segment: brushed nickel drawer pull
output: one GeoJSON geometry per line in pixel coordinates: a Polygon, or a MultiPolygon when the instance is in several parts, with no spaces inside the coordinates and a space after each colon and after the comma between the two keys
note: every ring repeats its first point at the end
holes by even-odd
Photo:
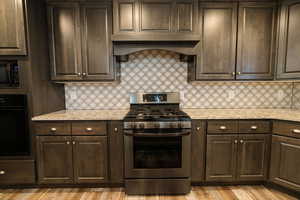
{"type": "Polygon", "coordinates": [[[251,130],[257,130],[258,127],[256,126],[251,126],[251,130]]]}
{"type": "Polygon", "coordinates": [[[76,143],[74,140],[73,142],[72,142],[74,146],[76,143]]]}
{"type": "Polygon", "coordinates": [[[236,140],[233,142],[236,144],[239,142],[236,140]]]}
{"type": "Polygon", "coordinates": [[[197,127],[196,130],[199,131],[202,129],[199,127],[197,127]]]}
{"type": "Polygon", "coordinates": [[[52,132],[56,132],[58,130],[55,128],[51,128],[50,131],[52,132]]]}
{"type": "Polygon", "coordinates": [[[244,143],[244,141],[242,140],[240,140],[240,143],[244,143]]]}
{"type": "Polygon", "coordinates": [[[300,130],[298,129],[293,129],[293,133],[300,134],[300,130]]]}
{"type": "Polygon", "coordinates": [[[0,175],[4,175],[5,173],[4,169],[3,171],[2,169],[0,172],[0,175]]]}
{"type": "Polygon", "coordinates": [[[86,131],[89,132],[93,131],[93,129],[91,128],[86,128],[86,131]]]}
{"type": "Polygon", "coordinates": [[[220,130],[226,130],[228,128],[225,126],[220,126],[220,130]]]}
{"type": "Polygon", "coordinates": [[[114,131],[117,132],[118,132],[118,128],[114,128],[114,131]]]}
{"type": "Polygon", "coordinates": [[[65,143],[68,145],[71,143],[68,141],[65,143]]]}

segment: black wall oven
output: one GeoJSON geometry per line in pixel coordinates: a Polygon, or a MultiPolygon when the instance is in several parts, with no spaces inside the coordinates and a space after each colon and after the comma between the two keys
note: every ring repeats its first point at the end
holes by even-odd
{"type": "Polygon", "coordinates": [[[0,120],[1,124],[0,145],[0,156],[28,156],[30,153],[30,148],[29,127],[27,101],[26,95],[0,95],[0,120]]]}

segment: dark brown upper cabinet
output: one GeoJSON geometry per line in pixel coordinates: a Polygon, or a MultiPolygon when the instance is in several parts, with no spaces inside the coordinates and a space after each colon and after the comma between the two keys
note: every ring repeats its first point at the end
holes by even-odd
{"type": "Polygon", "coordinates": [[[276,28],[275,24],[276,20],[276,3],[268,2],[270,3],[251,2],[253,3],[239,3],[239,10],[238,39],[236,79],[273,79],[273,73],[275,45],[276,28]]]}
{"type": "Polygon", "coordinates": [[[112,54],[112,46],[110,38],[112,27],[112,18],[111,3],[98,3],[94,2],[86,3],[68,3],[54,2],[48,4],[49,27],[50,33],[50,50],[52,71],[51,78],[55,81],[112,81],[116,79],[116,74],[117,70],[114,67],[114,60],[112,54]]]}
{"type": "Polygon", "coordinates": [[[235,69],[236,47],[237,11],[237,3],[200,3],[200,21],[199,25],[200,25],[201,42],[198,43],[197,50],[198,53],[197,58],[196,71],[195,69],[196,80],[235,80],[235,69]]]}
{"type": "Polygon", "coordinates": [[[278,49],[277,77],[277,78],[282,79],[289,79],[300,78],[300,55],[299,57],[300,48],[300,0],[287,0],[282,2],[280,18],[279,26],[278,49]]]}
{"type": "Polygon", "coordinates": [[[24,0],[0,0],[0,8],[1,12],[0,19],[1,28],[0,35],[0,55],[27,55],[26,40],[25,27],[25,23],[24,0]]]}
{"type": "Polygon", "coordinates": [[[114,13],[114,30],[113,41],[170,41],[174,40],[187,41],[198,41],[200,38],[198,34],[198,0],[117,0],[113,1],[114,13]]]}
{"type": "Polygon", "coordinates": [[[273,79],[274,53],[275,48],[274,43],[276,29],[275,25],[276,17],[276,5],[272,2],[260,3],[262,2],[240,3],[225,3],[221,2],[201,3],[200,1],[199,8],[200,21],[199,21],[201,40],[197,46],[197,61],[195,67],[191,66],[190,73],[190,80],[244,80],[255,79],[264,80],[273,79]]]}

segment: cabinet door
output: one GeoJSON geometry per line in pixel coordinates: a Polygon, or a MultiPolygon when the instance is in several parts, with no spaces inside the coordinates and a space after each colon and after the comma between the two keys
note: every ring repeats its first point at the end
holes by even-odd
{"type": "Polygon", "coordinates": [[[197,58],[196,75],[196,80],[231,80],[235,79],[235,70],[236,48],[236,43],[237,11],[237,3],[217,3],[200,3],[200,29],[201,39],[197,47],[198,54],[197,58]]]}
{"type": "Polygon", "coordinates": [[[174,0],[141,0],[140,3],[140,27],[142,32],[145,31],[150,31],[171,32],[172,30],[172,8],[173,4],[172,1],[174,0]]]}
{"type": "Polygon", "coordinates": [[[299,192],[300,192],[300,156],[299,158],[300,152],[300,139],[278,136],[272,136],[272,149],[271,160],[270,177],[271,181],[278,184],[299,192]]]}
{"type": "Polygon", "coordinates": [[[82,69],[81,60],[81,54],[80,33],[79,26],[80,22],[79,9],[79,5],[75,3],[54,3],[48,5],[48,20],[50,35],[49,33],[50,41],[50,58],[52,70],[52,80],[58,81],[61,80],[81,80],[82,69]]]}
{"type": "Polygon", "coordinates": [[[81,21],[82,43],[82,52],[83,72],[83,76],[84,80],[113,80],[114,78],[113,58],[112,53],[112,43],[110,39],[111,34],[112,30],[112,14],[110,5],[100,4],[85,4],[81,6],[81,21]]]}
{"type": "Polygon", "coordinates": [[[236,176],[236,165],[237,153],[236,155],[237,147],[237,136],[231,135],[225,135],[227,136],[219,135],[207,135],[207,142],[206,165],[206,181],[234,181],[236,176]]]}
{"type": "Polygon", "coordinates": [[[268,160],[268,145],[269,135],[244,135],[239,137],[238,158],[237,176],[237,180],[242,181],[262,181],[266,179],[267,168],[268,160]]]}
{"type": "Polygon", "coordinates": [[[73,183],[73,168],[72,153],[71,136],[37,136],[37,150],[38,172],[38,179],[39,183],[44,184],[56,184],[73,183]]]}
{"type": "Polygon", "coordinates": [[[191,139],[192,145],[192,150],[191,148],[192,156],[191,154],[192,159],[191,166],[192,164],[191,173],[191,178],[192,182],[200,182],[204,181],[205,157],[205,142],[206,136],[205,132],[206,128],[206,124],[205,121],[197,120],[193,120],[192,123],[192,136],[191,134],[192,141],[191,139]]]}
{"type": "Polygon", "coordinates": [[[25,27],[24,0],[0,0],[0,14],[1,12],[0,19],[1,28],[0,35],[0,55],[27,55],[26,46],[25,27]]]}
{"type": "Polygon", "coordinates": [[[110,181],[113,183],[123,183],[124,179],[124,166],[123,168],[124,156],[123,154],[124,150],[124,146],[123,125],[123,121],[111,121],[109,124],[109,152],[113,152],[113,155],[109,157],[110,163],[110,181]]]}
{"type": "Polygon", "coordinates": [[[300,58],[299,54],[300,50],[300,42],[299,38],[300,34],[300,0],[287,0],[282,2],[281,13],[280,17],[279,30],[279,36],[278,59],[278,66],[277,73],[278,71],[277,78],[300,78],[300,58]]]}
{"type": "Polygon", "coordinates": [[[240,3],[239,10],[238,38],[237,71],[236,79],[273,79],[274,51],[274,41],[276,29],[275,30],[276,4],[271,2],[267,3],[251,2],[253,3],[240,3]]]}
{"type": "Polygon", "coordinates": [[[107,180],[107,138],[106,136],[73,136],[73,142],[74,168],[75,183],[100,183],[108,181],[107,180]]]}

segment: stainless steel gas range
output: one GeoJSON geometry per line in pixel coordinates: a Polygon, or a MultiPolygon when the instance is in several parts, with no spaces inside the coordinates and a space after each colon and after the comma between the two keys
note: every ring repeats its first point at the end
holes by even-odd
{"type": "Polygon", "coordinates": [[[191,119],[187,114],[180,110],[179,104],[180,100],[178,93],[141,93],[130,96],[131,107],[129,112],[124,119],[125,175],[125,190],[127,194],[184,194],[190,191],[191,133],[191,119]]]}

